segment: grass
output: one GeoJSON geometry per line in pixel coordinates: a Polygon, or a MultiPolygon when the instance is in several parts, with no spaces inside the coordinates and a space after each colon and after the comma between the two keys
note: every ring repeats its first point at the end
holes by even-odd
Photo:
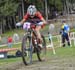
{"type": "Polygon", "coordinates": [[[4,59],[0,59],[0,66],[3,65],[4,67],[4,65],[16,62],[23,61],[20,59],[23,59],[19,57],[17,58],[12,58],[4,59]]]}
{"type": "MultiPolygon", "coordinates": [[[[75,51],[74,53],[75,49],[75,46],[74,45],[71,47],[66,46],[68,47],[66,47],[56,48],[56,55],[53,55],[53,54],[52,50],[48,50],[46,56],[48,58],[53,59],[57,57],[60,58],[70,58],[74,57],[75,59],[75,51]]],[[[0,59],[0,66],[3,65],[3,66],[7,64],[21,61],[23,60],[19,57],[20,58],[16,58],[4,59],[0,59]]],[[[24,33],[24,31],[22,30],[17,30],[15,31],[14,29],[13,31],[9,32],[11,31],[6,32],[3,36],[6,36],[13,35],[13,33],[17,32],[17,33],[21,34],[19,33],[24,33]]],[[[19,45],[13,45],[14,48],[18,48],[21,49],[21,44],[17,44],[19,45]]],[[[6,46],[4,47],[0,47],[0,49],[7,48],[9,47],[6,46]]],[[[48,27],[47,25],[46,29],[43,30],[49,29],[48,28],[48,27]]],[[[38,58],[33,57],[34,60],[38,58]]],[[[73,31],[75,31],[75,29],[70,30],[73,31]]],[[[13,53],[15,54],[15,50],[14,52],[10,52],[13,53]]],[[[48,38],[47,41],[45,42],[48,42],[48,38]]],[[[56,39],[53,40],[56,41],[56,39]]],[[[57,45],[59,45],[58,42],[57,45]]],[[[34,54],[34,56],[35,56],[35,55],[34,54]]]]}
{"type": "Polygon", "coordinates": [[[70,32],[75,32],[75,28],[70,30],[72,31],[70,32]]]}
{"type": "MultiPolygon", "coordinates": [[[[64,58],[62,59],[66,58],[70,58],[74,57],[75,59],[75,52],[74,54],[75,48],[74,46],[70,47],[67,46],[67,47],[56,48],[56,54],[54,56],[52,50],[48,50],[46,56],[48,58],[53,59],[57,57],[60,58],[64,58]]],[[[22,59],[20,58],[12,58],[8,59],[0,59],[0,66],[6,64],[15,62],[22,61],[22,59]]],[[[37,58],[33,57],[34,60],[37,60],[37,58]]],[[[35,56],[35,55],[34,54],[34,56],[35,56]]]]}
{"type": "Polygon", "coordinates": [[[20,35],[20,34],[24,34],[25,31],[22,29],[15,29],[8,31],[1,35],[3,37],[13,36],[14,33],[16,33],[20,35]]]}

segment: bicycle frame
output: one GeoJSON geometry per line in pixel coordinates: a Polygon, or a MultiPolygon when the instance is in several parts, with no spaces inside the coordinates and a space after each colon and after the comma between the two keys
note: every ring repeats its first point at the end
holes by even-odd
{"type": "Polygon", "coordinates": [[[28,29],[27,33],[30,38],[30,47],[29,45],[30,51],[30,57],[29,55],[30,59],[30,63],[32,63],[32,56],[33,48],[32,50],[33,47],[32,40],[35,29],[32,27],[29,28],[31,29],[28,29]]]}
{"type": "MultiPolygon", "coordinates": [[[[26,65],[29,64],[27,63],[32,64],[32,55],[34,52],[33,51],[35,50],[36,55],[37,53],[37,57],[40,62],[42,60],[40,56],[40,50],[41,52],[39,45],[38,46],[39,42],[39,41],[36,34],[35,29],[36,25],[34,25],[30,27],[27,31],[26,35],[24,35],[22,42],[22,56],[24,64],[26,65]],[[29,62],[27,62],[28,60],[26,60],[26,58],[25,54],[28,54],[29,59],[29,62]],[[28,45],[27,47],[27,43],[29,43],[28,45]],[[25,53],[28,52],[30,53],[25,53]],[[33,49],[33,48],[34,48],[35,49],[33,49]]],[[[44,43],[45,45],[45,40],[43,41],[44,43]]],[[[43,37],[42,37],[43,39],[45,38],[43,37]]]]}

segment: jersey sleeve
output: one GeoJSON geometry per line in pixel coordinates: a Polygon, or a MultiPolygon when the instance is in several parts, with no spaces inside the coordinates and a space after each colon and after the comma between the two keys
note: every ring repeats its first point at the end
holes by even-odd
{"type": "Polygon", "coordinates": [[[29,16],[26,12],[26,16],[25,14],[23,18],[24,19],[26,20],[29,16]]]}
{"type": "Polygon", "coordinates": [[[39,11],[38,13],[37,11],[36,16],[40,18],[41,21],[43,17],[41,13],[39,11]]]}

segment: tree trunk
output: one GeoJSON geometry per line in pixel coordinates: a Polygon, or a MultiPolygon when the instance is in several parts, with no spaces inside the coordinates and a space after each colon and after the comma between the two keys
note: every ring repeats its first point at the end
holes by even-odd
{"type": "Polygon", "coordinates": [[[15,29],[16,27],[16,21],[15,16],[12,16],[13,21],[14,25],[15,29]]]}
{"type": "Polygon", "coordinates": [[[2,23],[1,21],[0,28],[0,36],[2,33],[2,23]]]}
{"type": "Polygon", "coordinates": [[[3,17],[2,22],[2,33],[6,32],[5,31],[5,19],[3,17]]]}
{"type": "Polygon", "coordinates": [[[10,30],[12,29],[10,23],[11,25],[10,18],[9,16],[7,20],[8,22],[8,26],[10,30]]]}

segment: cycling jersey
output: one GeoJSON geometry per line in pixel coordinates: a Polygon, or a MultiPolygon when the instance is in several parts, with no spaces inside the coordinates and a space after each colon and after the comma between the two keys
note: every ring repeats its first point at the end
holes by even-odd
{"type": "Polygon", "coordinates": [[[12,37],[8,37],[8,43],[11,43],[12,41],[12,37]]]}
{"type": "Polygon", "coordinates": [[[70,29],[68,25],[66,24],[62,25],[62,27],[61,34],[65,36],[67,33],[68,35],[68,33],[70,29]]]}
{"type": "Polygon", "coordinates": [[[67,32],[69,32],[70,29],[68,25],[64,25],[64,30],[67,32]]]}
{"type": "Polygon", "coordinates": [[[60,32],[62,36],[62,44],[64,48],[65,46],[65,39],[67,42],[68,46],[70,46],[69,35],[69,31],[70,29],[68,25],[67,24],[63,24],[61,30],[61,32],[60,32]]]}
{"type": "Polygon", "coordinates": [[[27,13],[26,14],[23,18],[27,21],[25,22],[37,23],[41,22],[43,17],[40,12],[36,12],[36,13],[33,18],[27,13]]]}
{"type": "Polygon", "coordinates": [[[63,31],[66,33],[68,33],[70,29],[68,25],[66,24],[64,24],[63,27],[63,31]]]}

